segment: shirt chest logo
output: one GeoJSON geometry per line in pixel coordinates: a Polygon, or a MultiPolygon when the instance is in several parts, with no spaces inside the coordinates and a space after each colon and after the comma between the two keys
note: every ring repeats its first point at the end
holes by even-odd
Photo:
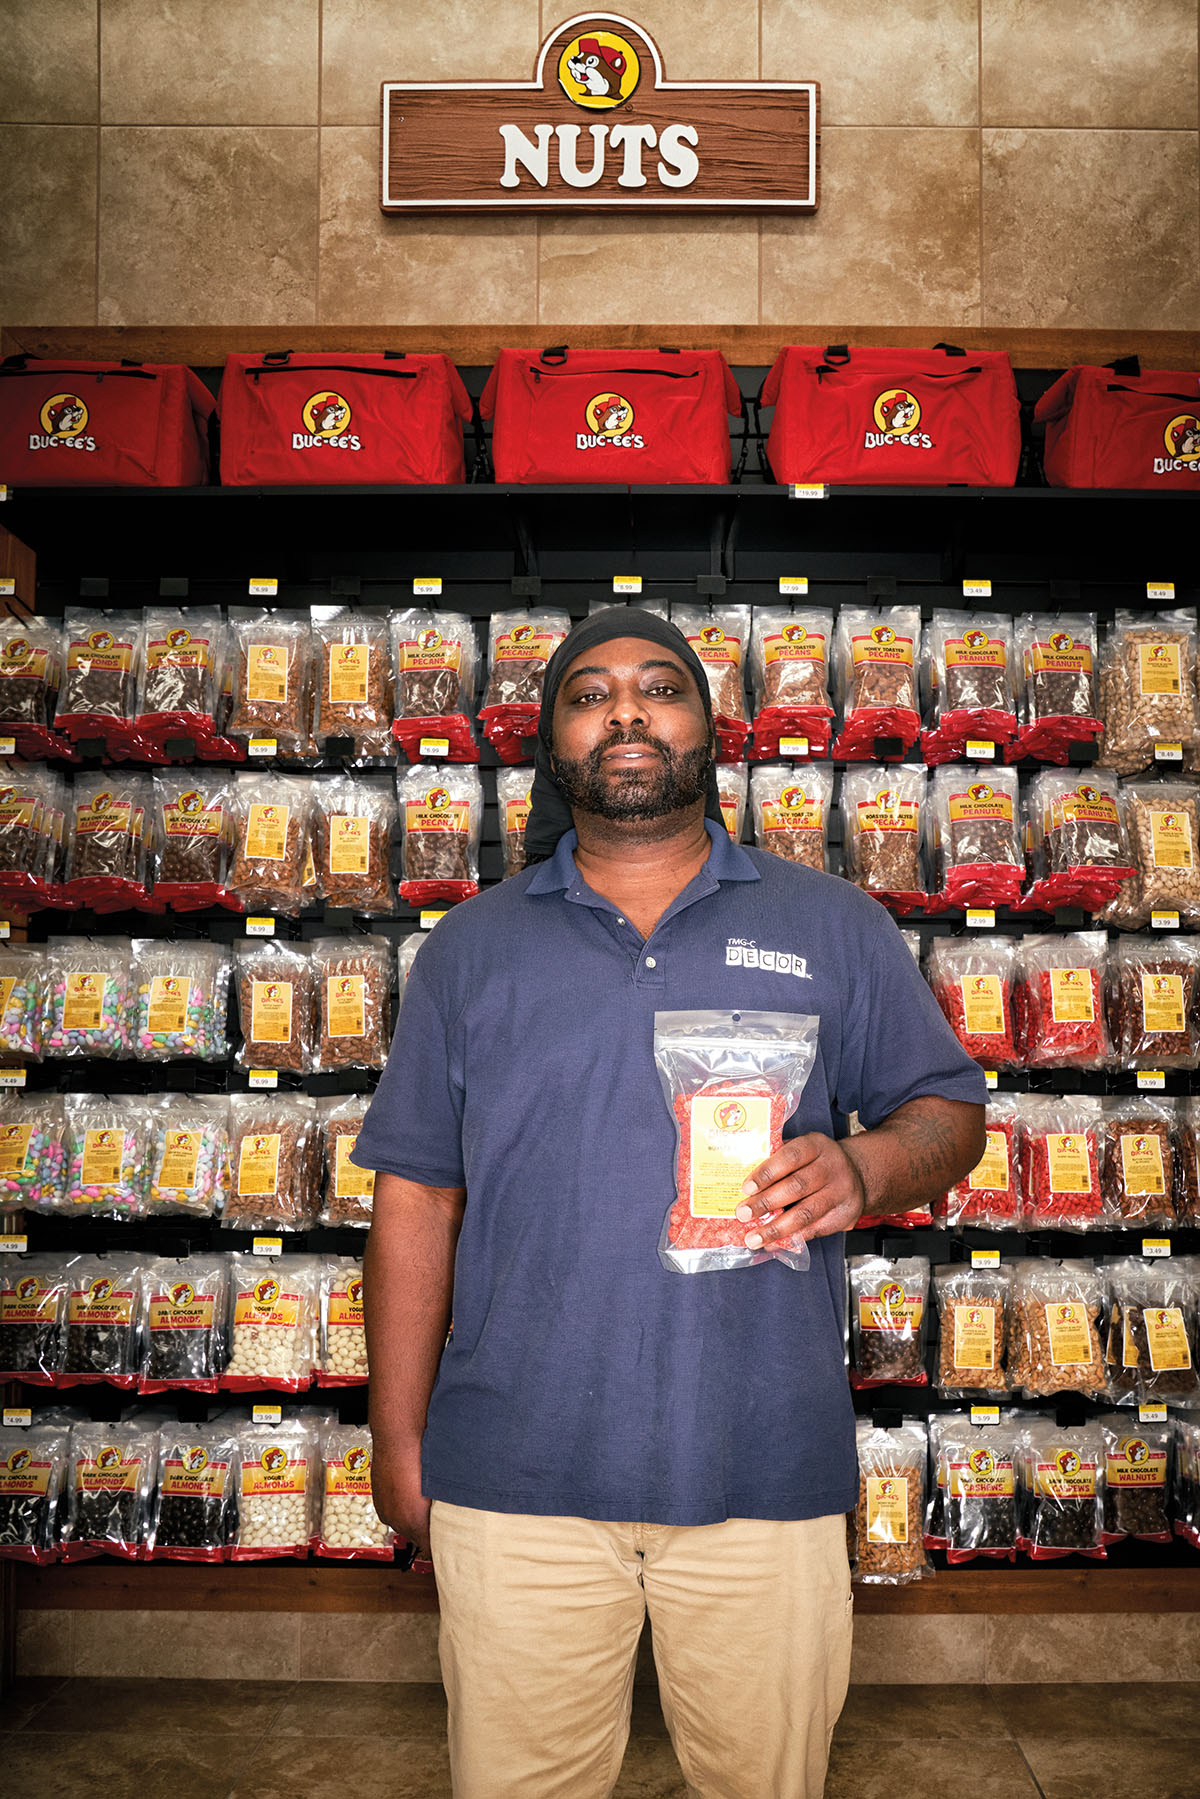
{"type": "Polygon", "coordinates": [[[726,946],[725,963],[727,967],[757,968],[763,971],[810,981],[806,957],[786,950],[759,947],[753,940],[729,939],[726,946]]]}

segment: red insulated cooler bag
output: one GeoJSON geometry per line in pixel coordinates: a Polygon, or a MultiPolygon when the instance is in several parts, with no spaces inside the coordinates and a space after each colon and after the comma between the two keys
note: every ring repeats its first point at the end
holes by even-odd
{"type": "Polygon", "coordinates": [[[40,360],[19,355],[0,363],[0,483],[16,486],[194,486],[209,482],[208,426],[216,407],[213,397],[193,372],[185,366],[112,362],[40,360]]]}
{"type": "Polygon", "coordinates": [[[454,365],[442,354],[235,353],[227,358],[219,395],[221,429],[220,476],[225,485],[372,485],[461,483],[464,479],[463,421],[472,418],[471,401],[454,365]]]}
{"type": "Polygon", "coordinates": [[[1148,370],[1122,374],[1121,368],[1080,365],[1067,370],[1039,399],[1033,417],[1046,425],[1044,468],[1051,486],[1074,488],[1170,488],[1200,491],[1200,375],[1195,371],[1148,370]]]}
{"type": "Polygon", "coordinates": [[[1020,416],[1015,381],[1008,357],[1000,352],[966,352],[946,344],[919,350],[835,346],[791,346],[781,351],[762,388],[760,404],[776,407],[768,441],[768,455],[776,480],[785,483],[1011,486],[1015,480],[1020,452],[1020,416]]]}
{"type": "Polygon", "coordinates": [[[728,417],[741,414],[741,395],[728,365],[718,351],[570,350],[561,346],[540,352],[503,349],[480,398],[481,413],[494,420],[492,447],[497,482],[569,484],[728,483],[731,457],[728,417]]]}

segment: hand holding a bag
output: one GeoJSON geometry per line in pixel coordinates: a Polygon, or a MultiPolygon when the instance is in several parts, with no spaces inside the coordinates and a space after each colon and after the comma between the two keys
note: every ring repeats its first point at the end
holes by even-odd
{"type": "Polygon", "coordinates": [[[754,1249],[802,1236],[805,1240],[851,1229],[867,1205],[863,1174],[843,1143],[821,1133],[807,1133],[784,1141],[782,1148],[757,1168],[745,1185],[754,1191],[737,1209],[737,1218],[750,1226],[745,1239],[747,1248],[754,1249]],[[770,1222],[759,1223],[768,1214],[770,1222]]]}

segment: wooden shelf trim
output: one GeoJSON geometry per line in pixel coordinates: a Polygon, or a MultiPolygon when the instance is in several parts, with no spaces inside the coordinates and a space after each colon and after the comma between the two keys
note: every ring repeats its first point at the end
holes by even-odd
{"type": "MultiPolygon", "coordinates": [[[[260,1611],[377,1613],[436,1612],[436,1579],[370,1564],[254,1563],[228,1567],[162,1563],[127,1567],[103,1561],[36,1568],[18,1564],[14,1574],[18,1609],[260,1611]]],[[[996,1567],[967,1566],[939,1573],[932,1579],[902,1588],[855,1585],[855,1607],[859,1615],[1178,1613],[1200,1612],[1200,1568],[1013,1567],[1006,1564],[996,1567]]]]}
{"type": "Polygon", "coordinates": [[[801,343],[926,347],[948,340],[968,350],[1005,350],[1017,368],[1062,369],[1077,363],[1101,364],[1136,353],[1149,368],[1200,369],[1200,331],[1157,331],[936,326],[912,327],[828,324],[747,325],[619,326],[570,324],[462,326],[437,324],[392,326],[135,326],[123,327],[10,325],[0,330],[0,353],[69,359],[178,362],[201,368],[219,365],[230,352],[281,349],[315,353],[441,350],[463,367],[492,364],[501,346],[534,350],[564,342],[576,348],[646,349],[661,346],[719,349],[731,364],[755,367],[771,363],[784,344],[801,343]]]}

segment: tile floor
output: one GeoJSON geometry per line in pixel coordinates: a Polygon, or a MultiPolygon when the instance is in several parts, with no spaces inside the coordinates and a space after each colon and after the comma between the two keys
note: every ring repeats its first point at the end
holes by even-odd
{"type": "MultiPolygon", "coordinates": [[[[348,1799],[449,1799],[442,1692],[430,1684],[159,1681],[27,1677],[0,1699],[0,1792],[132,1799],[348,1799]]],[[[826,1799],[961,1799],[965,1791],[1000,1799],[1193,1799],[1200,1791],[1200,1683],[1148,1683],[1144,1685],[952,1686],[854,1686],[836,1733],[826,1799]]],[[[686,1799],[653,1687],[637,1687],[630,1745],[613,1799],[686,1799]]]]}

